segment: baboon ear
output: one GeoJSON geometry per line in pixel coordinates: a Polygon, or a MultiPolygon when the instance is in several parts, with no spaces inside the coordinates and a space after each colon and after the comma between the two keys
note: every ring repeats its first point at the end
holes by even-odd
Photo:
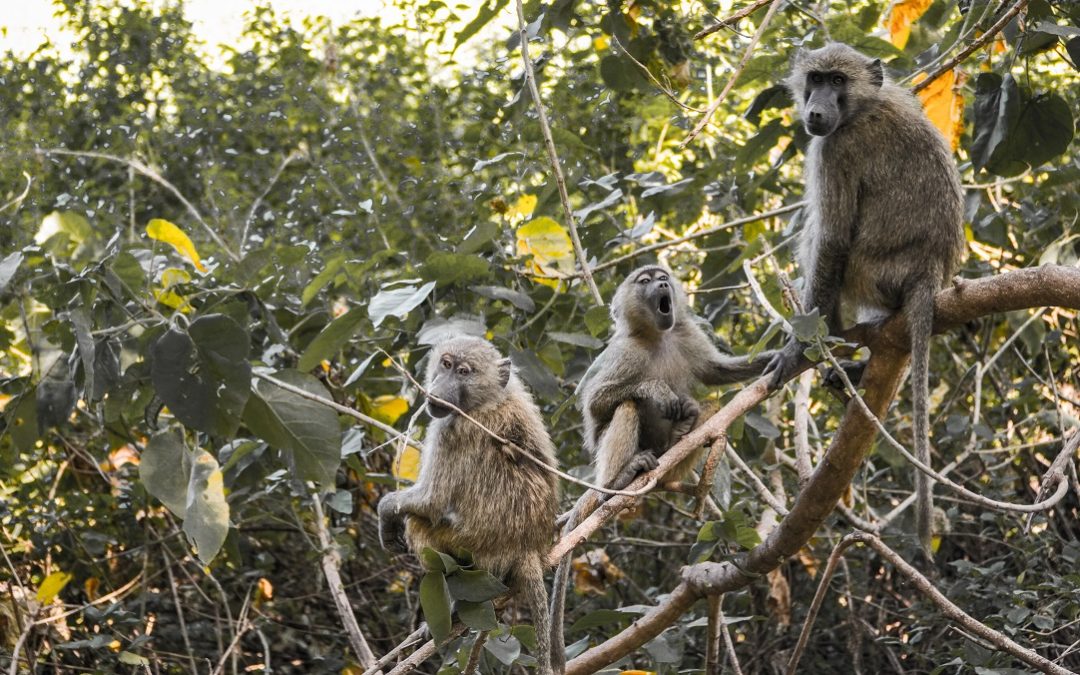
{"type": "Polygon", "coordinates": [[[498,363],[498,370],[499,380],[502,387],[506,387],[510,378],[511,370],[511,362],[509,358],[502,358],[498,363]]]}
{"type": "Polygon", "coordinates": [[[884,79],[883,67],[880,59],[875,59],[867,65],[870,76],[870,82],[876,87],[881,87],[883,83],[884,79]]]}

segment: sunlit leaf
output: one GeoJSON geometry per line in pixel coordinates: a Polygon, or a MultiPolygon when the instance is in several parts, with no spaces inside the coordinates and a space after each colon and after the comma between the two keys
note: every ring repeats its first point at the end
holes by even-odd
{"type": "Polygon", "coordinates": [[[394,424],[409,408],[409,402],[406,398],[390,395],[380,395],[371,401],[370,414],[377,419],[390,425],[394,424]]]}
{"type": "Polygon", "coordinates": [[[118,661],[123,664],[128,665],[142,666],[149,667],[151,662],[145,657],[126,651],[121,651],[118,656],[118,661]]]}
{"type": "MultiPolygon", "coordinates": [[[[927,115],[931,121],[945,137],[953,151],[957,150],[964,126],[963,115],[965,104],[961,88],[962,78],[958,78],[958,70],[954,69],[944,73],[919,92],[917,92],[927,115]]],[[[918,83],[926,77],[925,73],[919,73],[914,81],[918,83]]]]}
{"type": "Polygon", "coordinates": [[[403,318],[424,301],[435,287],[437,282],[431,281],[420,287],[412,286],[382,290],[372,299],[368,306],[368,314],[376,328],[389,316],[403,318]]]}
{"type": "Polygon", "coordinates": [[[355,307],[331,321],[308,345],[297,363],[297,370],[308,372],[323,360],[328,359],[335,355],[344,344],[359,331],[368,313],[363,307],[355,307]]]}
{"type": "Polygon", "coordinates": [[[421,457],[420,450],[415,447],[407,444],[403,449],[398,452],[392,465],[392,474],[396,479],[415,482],[418,476],[421,457]]]}
{"type": "Polygon", "coordinates": [[[36,596],[38,601],[44,604],[50,604],[73,577],[68,573],[60,571],[56,571],[48,575],[40,584],[36,596]]]}
{"type": "Polygon", "coordinates": [[[887,26],[892,44],[899,49],[904,49],[909,38],[912,23],[924,14],[931,4],[933,0],[901,0],[894,3],[887,21],[887,26]]]}
{"type": "Polygon", "coordinates": [[[146,227],[147,235],[153,239],[169,244],[180,253],[189,259],[200,272],[208,271],[202,263],[199,255],[192,241],[184,231],[174,224],[164,219],[156,218],[150,220],[146,227]]]}
{"type": "MultiPolygon", "coordinates": [[[[551,275],[556,273],[569,274],[574,273],[574,257],[573,246],[568,231],[559,223],[548,217],[538,217],[517,229],[517,251],[520,256],[533,256],[529,264],[534,273],[551,275]]],[[[555,287],[559,286],[558,281],[553,279],[537,279],[537,281],[555,287]]]]}
{"type": "Polygon", "coordinates": [[[526,218],[531,216],[537,204],[538,200],[537,196],[533,194],[524,194],[507,211],[506,216],[511,219],[520,218],[526,218]]]}
{"type": "Polygon", "coordinates": [[[183,530],[195,547],[197,556],[202,563],[208,564],[217,554],[224,542],[228,532],[229,508],[224,495],[223,476],[217,460],[207,452],[200,450],[194,455],[187,491],[183,530]]]}
{"type": "Polygon", "coordinates": [[[175,432],[165,432],[152,437],[144,449],[139,466],[140,479],[147,491],[166,506],[175,515],[183,519],[186,510],[188,479],[190,472],[190,460],[181,440],[175,432]]]}

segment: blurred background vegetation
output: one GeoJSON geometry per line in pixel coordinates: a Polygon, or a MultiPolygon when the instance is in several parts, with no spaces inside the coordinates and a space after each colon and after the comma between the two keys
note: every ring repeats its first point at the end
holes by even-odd
{"type": "MultiPolygon", "coordinates": [[[[266,373],[420,437],[425,423],[415,389],[386,355],[419,372],[428,345],[450,329],[486,335],[510,357],[543,406],[565,470],[589,476],[573,387],[604,344],[610,320],[578,280],[561,205],[523,72],[513,3],[399,0],[383,18],[285,20],[268,5],[252,4],[238,46],[201,45],[178,2],[56,0],[56,10],[75,40],[0,57],[0,547],[0,665],[12,672],[359,673],[323,578],[311,495],[321,490],[349,598],[375,655],[384,654],[419,625],[419,562],[381,550],[373,510],[381,494],[414,476],[418,453],[398,437],[262,380],[266,373]]],[[[529,1],[524,4],[530,47],[585,248],[604,298],[635,265],[661,259],[678,273],[722,345],[738,354],[783,340],[747,282],[745,261],[773,307],[785,309],[781,274],[796,276],[789,245],[799,214],[751,218],[801,200],[802,135],[780,81],[796,48],[839,39],[883,60],[893,77],[910,85],[971,43],[1013,4],[996,0],[780,0],[701,40],[692,35],[747,5],[727,0],[529,1]],[[701,137],[683,143],[734,73],[736,78],[701,137]]],[[[1020,0],[1020,13],[995,38],[920,92],[929,114],[953,143],[965,183],[969,278],[1049,262],[1077,264],[1080,161],[1073,138],[1080,53],[1080,5],[1063,0],[1020,0]]],[[[1074,313],[1054,310],[994,316],[937,339],[931,356],[936,467],[962,458],[952,475],[992,498],[1030,502],[1064,435],[1080,425],[1080,323],[1074,313]]],[[[1074,493],[1025,531],[1022,517],[992,512],[940,495],[949,529],[939,542],[935,579],[944,593],[978,619],[1074,669],[1080,669],[1080,502],[1074,493]]],[[[577,651],[618,631],[677,582],[680,565],[707,555],[722,560],[757,540],[764,508],[743,475],[724,464],[713,493],[724,516],[704,530],[680,496],[660,494],[578,550],[567,637],[577,651]]],[[[805,672],[1017,673],[1015,663],[953,627],[870,550],[853,550],[835,579],[802,664],[805,672]]],[[[839,515],[781,572],[724,601],[744,671],[771,674],[794,644],[826,554],[851,524],[839,515]]],[[[794,473],[776,460],[792,446],[792,388],[737,426],[731,445],[759,473],[796,490],[794,473]]],[[[867,520],[885,514],[911,492],[911,470],[885,444],[878,444],[852,488],[847,505],[867,520]]],[[[706,648],[703,605],[618,667],[672,673],[700,670],[706,648]]],[[[483,653],[482,673],[522,672],[531,642],[523,609],[512,606],[483,653]]],[[[827,445],[842,407],[814,386],[812,445],[827,445]]],[[[420,672],[459,673],[474,633],[441,650],[420,672]]],[[[916,551],[910,515],[904,513],[883,534],[902,553],[916,551]]],[[[906,386],[886,423],[906,442],[911,438],[906,386]]],[[[580,492],[566,483],[565,506],[580,492]]]]}

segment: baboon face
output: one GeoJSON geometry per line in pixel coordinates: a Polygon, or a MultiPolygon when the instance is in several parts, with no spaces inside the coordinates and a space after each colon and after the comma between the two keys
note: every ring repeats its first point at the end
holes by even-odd
{"type": "Polygon", "coordinates": [[[854,116],[861,107],[876,97],[884,81],[884,72],[880,59],[872,59],[841,43],[830,43],[824,47],[810,51],[800,51],[796,57],[793,72],[786,83],[796,99],[804,127],[809,134],[816,136],[828,136],[854,116]]]}
{"type": "Polygon", "coordinates": [[[664,331],[669,330],[674,326],[676,318],[675,291],[670,273],[665,269],[658,267],[649,267],[640,270],[631,276],[630,280],[633,285],[633,294],[638,296],[639,302],[633,304],[651,315],[651,319],[658,329],[664,331]]]}
{"type": "Polygon", "coordinates": [[[429,396],[427,403],[427,411],[433,418],[442,419],[456,411],[432,399],[437,398],[467,412],[477,408],[500,397],[509,380],[511,371],[509,359],[502,357],[494,346],[482,339],[471,337],[457,337],[439,345],[433,350],[427,373],[427,389],[429,396]]]}
{"type": "Polygon", "coordinates": [[[809,134],[819,136],[829,136],[846,116],[848,101],[847,89],[848,79],[844,73],[836,71],[810,71],[806,76],[804,95],[805,102],[803,116],[804,127],[809,134]]]}

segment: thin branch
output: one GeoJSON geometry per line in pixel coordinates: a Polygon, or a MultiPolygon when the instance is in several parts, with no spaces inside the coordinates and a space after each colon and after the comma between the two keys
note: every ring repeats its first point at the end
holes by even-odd
{"type": "Polygon", "coordinates": [[[405,675],[413,670],[433,655],[441,645],[459,636],[466,631],[466,625],[459,623],[453,626],[447,638],[443,643],[437,644],[434,639],[428,641],[400,663],[386,675],[405,675]]]}
{"type": "Polygon", "coordinates": [[[654,86],[658,89],[670,100],[683,110],[700,114],[704,113],[705,111],[696,107],[690,106],[679,100],[673,92],[665,87],[653,74],[646,65],[637,60],[621,43],[614,32],[610,35],[614,43],[622,52],[622,54],[629,58],[647,77],[654,86]]]}
{"type": "Polygon", "coordinates": [[[13,206],[16,206],[22,202],[28,195],[32,182],[32,177],[24,171],[22,175],[26,178],[27,182],[23,192],[16,197],[1,206],[0,207],[0,213],[13,206]]]}
{"type": "MultiPolygon", "coordinates": [[[[1056,480],[1057,488],[1055,493],[1044,501],[1037,501],[1032,504],[1017,504],[992,499],[971,491],[934,470],[931,466],[924,464],[891,434],[877,416],[871,416],[879,432],[891,446],[920,471],[934,480],[964,497],[978,504],[999,510],[1023,513],[1032,513],[1051,509],[1063,499],[1068,489],[1068,483],[1061,467],[1051,469],[1048,480],[1056,480]]],[[[870,414],[869,408],[848,376],[834,356],[826,349],[821,350],[843,382],[849,397],[863,410],[864,414],[870,414]]]]}
{"type": "Polygon", "coordinates": [[[782,0],[772,0],[769,8],[758,27],[739,63],[719,95],[710,105],[701,119],[680,145],[680,149],[684,148],[692,142],[703,130],[715,112],[724,101],[727,95],[744,69],[757,45],[771,21],[782,0]]]}
{"type": "Polygon", "coordinates": [[[722,435],[719,439],[710,444],[700,476],[694,491],[696,499],[694,517],[700,519],[704,511],[706,498],[710,493],[713,485],[715,472],[720,460],[724,454],[727,444],[726,435],[722,435]]]}
{"type": "Polygon", "coordinates": [[[714,594],[707,597],[708,607],[705,664],[704,671],[705,675],[721,675],[722,671],[719,655],[722,639],[720,629],[722,622],[720,618],[722,595],[714,594]]]}
{"type": "Polygon", "coordinates": [[[942,612],[946,617],[960,624],[963,628],[1038,670],[1055,675],[1078,675],[1073,671],[1069,670],[1022,646],[1000,632],[992,629],[969,615],[940,592],[927,578],[908,563],[877,536],[861,532],[854,532],[844,537],[868,545],[897,569],[900,573],[911,581],[915,588],[930,599],[942,612]]]}
{"type": "Polygon", "coordinates": [[[599,264],[594,267],[592,271],[600,271],[614,266],[649,252],[666,248],[714,234],[738,226],[763,220],[795,211],[805,206],[806,201],[801,201],[783,207],[733,220],[688,235],[642,247],[622,256],[599,264]]]}
{"type": "Polygon", "coordinates": [[[255,371],[253,375],[289,392],[331,408],[338,412],[352,417],[363,423],[376,427],[395,437],[405,437],[406,442],[418,446],[419,442],[407,436],[395,428],[331,399],[312,393],[274,377],[255,371]]]}
{"type": "Polygon", "coordinates": [[[482,655],[483,648],[488,638],[489,631],[480,631],[477,635],[471,648],[466,666],[462,671],[462,675],[474,675],[479,664],[480,659],[482,655]]]}
{"type": "Polygon", "coordinates": [[[1007,26],[1010,21],[1028,4],[1029,0],[1017,0],[993,25],[953,57],[939,66],[924,79],[914,85],[911,90],[917,93],[944,74],[955,67],[973,53],[985,45],[1007,26]]]}
{"type": "Polygon", "coordinates": [[[786,333],[792,333],[793,329],[790,323],[769,301],[754,274],[749,260],[744,260],[742,264],[742,268],[749,284],[755,296],[766,312],[771,317],[773,321],[780,324],[786,333]]]}
{"type": "MultiPolygon", "coordinates": [[[[315,524],[322,555],[322,568],[337,611],[341,619],[352,648],[363,668],[368,669],[375,667],[376,659],[360,629],[345,590],[339,571],[341,559],[336,545],[332,540],[325,522],[325,516],[321,503],[321,497],[316,493],[312,493],[312,502],[315,515],[315,524]]],[[[380,675],[377,669],[374,675],[380,675]]]]}
{"type": "Polygon", "coordinates": [[[798,484],[801,489],[809,480],[813,469],[812,456],[809,438],[809,427],[810,419],[809,410],[811,382],[814,374],[810,371],[806,371],[799,376],[794,398],[794,440],[795,462],[798,478],[798,484]]]}
{"type": "Polygon", "coordinates": [[[733,24],[751,14],[763,6],[772,1],[770,0],[756,0],[744,8],[699,31],[693,36],[693,40],[700,40],[733,24]]]}
{"type": "Polygon", "coordinates": [[[284,170],[294,161],[305,157],[305,153],[299,150],[293,150],[285,157],[278,167],[265,188],[252,203],[244,222],[238,248],[241,253],[243,253],[247,240],[251,223],[259,206],[265,198],[277,183],[284,170]]]}
{"type": "Polygon", "coordinates": [[[603,306],[604,302],[596,285],[586,259],[577,229],[576,223],[566,187],[566,182],[556,150],[546,113],[540,95],[528,46],[529,37],[525,20],[522,0],[516,0],[516,6],[518,19],[520,43],[526,79],[535,105],[548,156],[556,181],[562,206],[564,210],[575,253],[581,268],[581,274],[598,306],[603,306]]]}
{"type": "Polygon", "coordinates": [[[362,675],[375,675],[382,668],[391,662],[400,653],[405,649],[414,644],[422,639],[428,628],[426,623],[422,623],[421,626],[408,636],[376,662],[373,666],[363,672],[362,675]]]}
{"type": "Polygon", "coordinates": [[[845,536],[834,548],[829,557],[808,612],[797,642],[787,665],[787,675],[795,675],[798,663],[806,647],[812,628],[822,604],[830,582],[845,551],[857,541],[852,538],[845,536]]]}
{"type": "Polygon", "coordinates": [[[717,611],[720,631],[728,658],[735,675],[743,675],[743,671],[738,660],[733,641],[726,620],[722,607],[722,602],[723,596],[718,596],[717,611]]]}
{"type": "Polygon", "coordinates": [[[226,254],[233,262],[240,262],[240,257],[233,252],[221,237],[204,219],[197,209],[179,190],[175,185],[167,180],[158,172],[136,159],[122,157],[105,153],[86,151],[74,151],[60,148],[44,149],[35,149],[35,154],[44,155],[59,155],[99,159],[124,164],[164,187],[178,199],[209,236],[226,254]]]}
{"type": "Polygon", "coordinates": [[[749,478],[751,485],[758,493],[769,507],[782,516],[786,516],[789,512],[782,500],[775,495],[737,453],[734,449],[729,447],[727,452],[735,466],[749,478]]]}

